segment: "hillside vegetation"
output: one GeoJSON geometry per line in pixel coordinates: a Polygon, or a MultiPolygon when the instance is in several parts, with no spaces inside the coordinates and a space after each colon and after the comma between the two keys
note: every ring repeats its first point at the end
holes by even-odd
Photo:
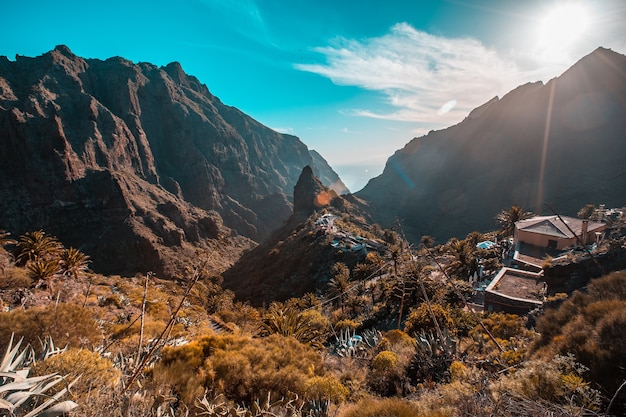
{"type": "MultiPolygon", "coordinates": [[[[72,406],[72,416],[356,416],[476,416],[546,416],[618,415],[625,410],[624,394],[619,391],[626,376],[622,331],[626,322],[626,271],[613,272],[591,281],[585,293],[576,293],[531,319],[510,314],[473,312],[464,301],[473,296],[468,280],[479,257],[486,268],[498,269],[500,256],[496,249],[476,249],[476,243],[496,236],[476,233],[437,246],[426,236],[418,247],[406,244],[401,224],[391,231],[368,225],[359,216],[343,213],[331,205],[310,215],[274,236],[283,245],[257,250],[254,257],[265,273],[285,271],[276,282],[249,281],[249,290],[237,293],[223,287],[223,277],[211,271],[211,254],[198,252],[196,261],[179,281],[163,280],[151,273],[129,277],[100,275],[89,272],[89,256],[73,248],[66,248],[53,236],[38,230],[13,239],[3,231],[0,255],[0,347],[23,338],[22,346],[31,345],[23,361],[32,376],[61,375],[63,382],[49,389],[58,394],[57,405],[72,406]],[[356,250],[336,242],[337,233],[381,243],[375,248],[356,250]],[[332,232],[320,226],[320,217],[336,215],[332,232]],[[55,351],[42,352],[46,340],[54,341],[55,351]],[[271,288],[283,298],[267,299],[271,288]],[[301,295],[288,298],[290,290],[301,295]]],[[[23,416],[43,402],[44,398],[34,395],[8,411],[23,416]]],[[[18,389],[0,391],[1,398],[10,403],[18,389]]],[[[3,386],[11,381],[4,375],[3,386]]]]}

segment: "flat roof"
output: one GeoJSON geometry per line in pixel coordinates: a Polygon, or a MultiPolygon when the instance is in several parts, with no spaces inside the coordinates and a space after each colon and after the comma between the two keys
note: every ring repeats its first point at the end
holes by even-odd
{"type": "Polygon", "coordinates": [[[486,292],[490,292],[520,301],[528,301],[542,304],[546,290],[546,284],[542,273],[537,273],[506,267],[501,270],[485,290],[486,292]]]}

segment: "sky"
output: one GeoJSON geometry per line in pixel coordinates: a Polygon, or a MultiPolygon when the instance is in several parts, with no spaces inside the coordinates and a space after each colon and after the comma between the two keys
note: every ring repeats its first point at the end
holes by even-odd
{"type": "Polygon", "coordinates": [[[80,57],[104,59],[118,55],[134,62],[147,62],[161,66],[177,60],[186,73],[199,78],[223,103],[236,107],[272,129],[297,136],[311,149],[315,149],[325,158],[352,192],[358,191],[370,179],[380,174],[388,157],[412,139],[461,122],[472,109],[527,82],[549,81],[600,46],[626,54],[626,0],[459,0],[437,1],[405,0],[191,0],[23,1],[5,0],[0,7],[0,54],[14,60],[16,55],[38,56],[63,43],[80,57]]]}

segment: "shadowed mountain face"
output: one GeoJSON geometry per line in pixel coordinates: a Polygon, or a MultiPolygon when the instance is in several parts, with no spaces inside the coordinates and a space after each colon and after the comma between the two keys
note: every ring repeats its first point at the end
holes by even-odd
{"type": "MultiPolygon", "coordinates": [[[[61,46],[37,58],[17,57],[14,62],[0,56],[0,227],[17,234],[42,228],[68,244],[79,247],[94,258],[94,269],[107,273],[125,273],[150,270],[171,275],[175,262],[181,262],[181,252],[193,253],[193,246],[235,246],[234,256],[253,243],[240,235],[260,242],[292,214],[291,193],[303,167],[309,165],[321,178],[332,178],[338,193],[347,191],[339,178],[318,154],[313,155],[297,137],[278,133],[262,125],[233,107],[226,106],[195,78],[185,74],[179,64],[173,63],[161,68],[145,63],[135,64],[119,57],[103,60],[77,58],[67,47],[61,46]]],[[[225,256],[223,264],[227,265],[233,260],[225,256]]]]}
{"type": "Polygon", "coordinates": [[[441,243],[453,236],[463,237],[470,231],[488,231],[496,228],[494,217],[500,211],[512,205],[520,205],[537,213],[546,212],[545,202],[561,213],[573,215],[587,203],[622,206],[626,184],[626,56],[601,48],[582,59],[562,75],[543,86],[542,82],[520,86],[501,99],[495,98],[475,110],[462,122],[444,130],[431,132],[426,136],[414,139],[388,159],[383,173],[370,181],[357,195],[375,208],[374,217],[384,227],[390,226],[398,217],[414,241],[424,235],[432,235],[441,243]]]}
{"type": "Polygon", "coordinates": [[[257,306],[317,292],[325,288],[328,282],[332,265],[336,262],[342,262],[352,267],[359,261],[363,261],[366,255],[363,251],[339,253],[331,244],[335,234],[328,233],[320,227],[318,222],[323,213],[336,215],[345,224],[350,224],[350,230],[359,230],[359,226],[366,225],[368,220],[367,213],[362,210],[367,208],[365,203],[352,195],[339,196],[335,191],[328,188],[314,175],[311,167],[305,166],[293,190],[294,200],[294,212],[286,223],[261,244],[243,254],[231,268],[223,273],[224,287],[233,290],[239,300],[245,301],[257,306]]]}

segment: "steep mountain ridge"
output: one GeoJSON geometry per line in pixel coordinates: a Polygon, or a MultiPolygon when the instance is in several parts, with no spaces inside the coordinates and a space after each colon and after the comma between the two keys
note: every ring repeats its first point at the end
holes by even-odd
{"type": "MultiPolygon", "coordinates": [[[[361,210],[366,204],[352,195],[341,196],[326,186],[315,176],[310,166],[304,167],[294,188],[294,212],[287,222],[273,233],[266,241],[243,254],[234,265],[223,273],[224,281],[223,286],[233,291],[238,299],[257,306],[321,291],[325,289],[331,276],[331,267],[336,262],[342,262],[351,267],[358,262],[363,262],[366,255],[365,251],[350,252],[338,250],[331,245],[336,234],[319,225],[323,214],[336,216],[337,222],[348,225],[354,230],[364,227],[369,228],[367,214],[361,210]]],[[[368,232],[361,231],[362,236],[368,232]]]]}
{"type": "MultiPolygon", "coordinates": [[[[0,227],[17,234],[40,228],[87,252],[94,247],[94,267],[106,273],[121,273],[152,269],[164,274],[172,274],[179,252],[192,252],[190,245],[210,246],[219,236],[237,240],[235,246],[245,248],[265,238],[291,215],[291,192],[303,167],[309,165],[326,177],[337,176],[322,158],[313,159],[309,150],[297,137],[278,133],[264,126],[235,108],[225,105],[194,77],[186,75],[178,62],[162,68],[146,63],[134,63],[119,57],[102,60],[79,58],[63,45],[54,50],[35,58],[17,56],[14,62],[0,56],[0,227]]],[[[234,255],[224,257],[224,268],[240,253],[235,250],[234,255]]]]}
{"type": "Polygon", "coordinates": [[[546,201],[564,214],[573,214],[586,203],[621,205],[626,182],[624,159],[626,146],[626,57],[606,49],[600,48],[578,62],[559,77],[544,84],[540,82],[522,85],[500,99],[495,98],[471,112],[465,120],[454,126],[414,139],[388,159],[383,173],[355,194],[372,205],[374,220],[384,227],[390,227],[397,217],[401,220],[411,239],[417,240],[423,235],[432,235],[442,242],[453,236],[462,237],[472,230],[485,231],[495,229],[494,216],[501,210],[512,205],[520,205],[540,213],[545,211],[546,201]]]}

